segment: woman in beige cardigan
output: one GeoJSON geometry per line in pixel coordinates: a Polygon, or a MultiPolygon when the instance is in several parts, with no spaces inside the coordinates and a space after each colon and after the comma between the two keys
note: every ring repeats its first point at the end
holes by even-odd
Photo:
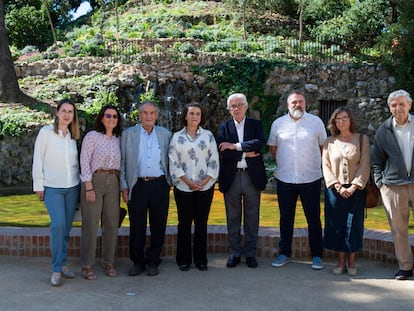
{"type": "Polygon", "coordinates": [[[338,275],[347,272],[350,276],[357,275],[355,264],[356,253],[362,248],[363,234],[364,211],[366,196],[365,186],[369,178],[370,170],[370,149],[367,137],[357,133],[355,120],[350,110],[344,107],[340,107],[334,111],[329,121],[328,128],[332,134],[324,144],[322,159],[322,166],[326,189],[325,194],[325,217],[324,248],[338,252],[338,263],[333,272],[338,275]]]}

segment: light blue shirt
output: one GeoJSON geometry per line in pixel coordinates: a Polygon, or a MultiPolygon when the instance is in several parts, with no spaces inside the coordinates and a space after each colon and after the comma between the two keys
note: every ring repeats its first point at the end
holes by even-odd
{"type": "Polygon", "coordinates": [[[138,155],[138,177],[158,177],[165,174],[164,173],[161,168],[161,152],[160,147],[156,133],[155,126],[151,133],[146,132],[144,128],[142,128],[140,140],[139,150],[138,155]]]}

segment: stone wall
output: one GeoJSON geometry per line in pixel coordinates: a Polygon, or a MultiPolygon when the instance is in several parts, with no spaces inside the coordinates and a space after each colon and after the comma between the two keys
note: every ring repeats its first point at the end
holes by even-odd
{"type": "Polygon", "coordinates": [[[39,129],[38,127],[33,127],[25,130],[23,134],[19,137],[11,137],[5,136],[0,139],[0,195],[4,194],[28,192],[31,190],[31,173],[33,154],[34,141],[39,129]]]}
{"type": "MultiPolygon", "coordinates": [[[[191,69],[193,62],[184,63],[158,62],[158,58],[153,58],[153,63],[122,64],[114,62],[109,59],[87,57],[89,58],[73,58],[46,60],[29,63],[16,64],[16,71],[19,78],[31,76],[47,81],[48,77],[64,78],[99,73],[107,76],[104,87],[115,86],[121,101],[128,105],[136,101],[137,83],[156,87],[163,103],[161,118],[166,126],[173,130],[177,130],[177,111],[191,99],[201,102],[207,109],[207,118],[214,133],[218,124],[229,117],[225,108],[225,99],[217,92],[205,87],[206,77],[194,74],[191,69]]],[[[265,93],[281,95],[277,115],[284,114],[286,107],[285,102],[287,93],[293,89],[300,89],[305,92],[308,104],[308,111],[320,115],[322,101],[344,101],[357,117],[361,130],[372,138],[377,127],[389,114],[386,103],[388,94],[393,88],[395,80],[381,64],[368,64],[357,66],[349,64],[332,65],[316,64],[277,67],[270,72],[264,85],[265,93]]],[[[0,142],[0,191],[6,186],[17,186],[31,183],[31,163],[33,146],[36,130],[29,128],[28,133],[19,138],[3,138],[0,142]]],[[[214,63],[219,56],[204,55],[198,64],[205,65],[214,63]]],[[[76,95],[76,86],[68,85],[69,90],[76,95]]],[[[250,106],[251,112],[255,108],[250,106]]],[[[259,118],[260,114],[254,114],[259,118]]]]}

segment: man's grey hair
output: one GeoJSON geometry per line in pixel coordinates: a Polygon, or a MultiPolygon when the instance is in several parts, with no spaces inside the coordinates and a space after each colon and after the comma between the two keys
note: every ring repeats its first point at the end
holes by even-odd
{"type": "Polygon", "coordinates": [[[247,99],[245,95],[241,93],[235,93],[231,95],[230,95],[227,100],[227,109],[230,109],[231,107],[231,101],[237,98],[241,98],[245,106],[249,106],[248,105],[247,99]]]}
{"type": "Polygon", "coordinates": [[[147,105],[149,105],[153,106],[156,110],[157,113],[159,113],[159,108],[157,104],[151,101],[147,100],[145,100],[145,101],[141,103],[138,107],[138,112],[142,112],[143,111],[143,107],[147,105]]]}
{"type": "Polygon", "coordinates": [[[408,102],[412,103],[412,98],[410,94],[406,91],[402,89],[399,90],[393,91],[393,92],[389,94],[387,102],[388,105],[390,105],[391,101],[398,97],[402,97],[400,96],[407,97],[405,98],[409,101],[408,102]]]}

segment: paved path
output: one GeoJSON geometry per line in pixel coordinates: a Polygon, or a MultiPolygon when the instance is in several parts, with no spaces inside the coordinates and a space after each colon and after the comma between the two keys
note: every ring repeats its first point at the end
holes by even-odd
{"type": "Polygon", "coordinates": [[[326,268],[320,271],[311,270],[309,261],[295,261],[282,268],[271,268],[271,258],[258,258],[259,265],[258,269],[251,269],[242,264],[233,269],[225,268],[226,254],[215,254],[210,256],[209,271],[201,272],[194,268],[187,272],[179,271],[172,257],[164,258],[159,275],[154,277],[143,275],[132,277],[126,276],[131,263],[126,259],[120,259],[118,263],[119,277],[109,278],[98,267],[96,270],[98,279],[94,281],[86,281],[81,277],[78,260],[74,258],[70,260],[70,265],[77,274],[76,280],[65,280],[63,287],[55,288],[49,286],[50,259],[42,257],[16,257],[0,256],[0,311],[26,310],[63,310],[67,311],[120,310],[170,310],[174,311],[207,310],[221,311],[234,310],[336,310],[376,310],[414,310],[414,279],[406,281],[396,281],[391,278],[396,271],[396,267],[361,259],[357,264],[361,275],[354,277],[333,275],[334,262],[325,262],[326,268]]]}

